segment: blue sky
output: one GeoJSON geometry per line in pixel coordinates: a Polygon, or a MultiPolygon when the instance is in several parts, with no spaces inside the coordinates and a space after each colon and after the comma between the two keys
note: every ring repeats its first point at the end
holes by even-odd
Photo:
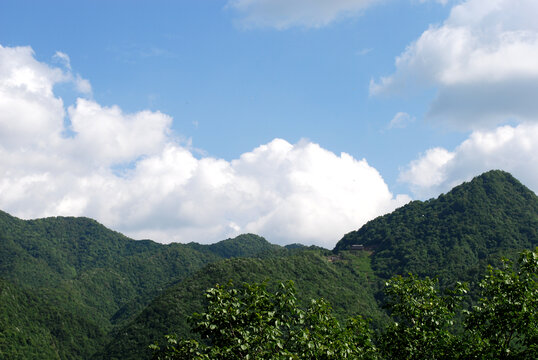
{"type": "Polygon", "coordinates": [[[537,110],[538,66],[538,29],[534,21],[538,8],[534,1],[472,0],[465,1],[373,0],[84,1],[3,1],[0,5],[0,90],[5,96],[0,105],[0,148],[4,160],[0,160],[0,208],[25,218],[56,215],[89,216],[131,236],[158,240],[212,242],[247,231],[259,233],[276,243],[302,242],[331,247],[343,234],[412,199],[430,198],[493,167],[510,171],[534,191],[538,190],[537,152],[538,148],[537,110]]]}

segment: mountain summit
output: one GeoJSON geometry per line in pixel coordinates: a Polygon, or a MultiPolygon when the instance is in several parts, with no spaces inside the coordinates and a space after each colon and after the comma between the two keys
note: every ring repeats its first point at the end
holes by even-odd
{"type": "Polygon", "coordinates": [[[466,280],[472,280],[489,262],[494,261],[501,256],[511,256],[524,249],[531,249],[538,245],[538,197],[510,174],[499,170],[493,170],[476,177],[472,181],[464,183],[454,188],[448,193],[427,201],[414,201],[388,214],[372,220],[358,230],[346,234],[337,244],[333,251],[337,253],[343,250],[350,249],[352,245],[361,245],[373,251],[372,258],[372,265],[377,274],[385,279],[397,274],[405,274],[409,272],[420,275],[439,276],[443,278],[452,278],[456,275],[466,280]]]}

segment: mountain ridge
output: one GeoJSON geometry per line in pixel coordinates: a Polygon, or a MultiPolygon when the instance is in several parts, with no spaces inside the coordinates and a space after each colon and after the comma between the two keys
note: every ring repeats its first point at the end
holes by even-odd
{"type": "Polygon", "coordinates": [[[488,264],[495,264],[501,256],[514,257],[518,252],[538,246],[538,197],[509,174],[501,171],[490,171],[456,187],[435,199],[411,202],[389,214],[377,218],[344,236],[332,251],[298,244],[278,246],[255,234],[245,234],[210,245],[193,243],[162,245],[149,240],[133,240],[88,218],[58,217],[23,221],[0,210],[0,296],[9,296],[1,305],[0,327],[10,331],[1,333],[0,358],[66,358],[82,359],[110,355],[121,358],[127,348],[130,353],[145,352],[149,343],[159,339],[169,330],[186,329],[185,316],[200,309],[204,289],[233,278],[238,286],[243,281],[282,281],[295,279],[301,301],[322,296],[332,300],[336,314],[347,316],[354,312],[376,314],[378,324],[382,323],[384,315],[379,307],[380,291],[385,280],[393,275],[413,272],[418,276],[438,276],[443,286],[462,280],[475,284],[488,264]],[[366,251],[352,250],[350,245],[363,245],[366,251]],[[132,335],[133,342],[119,335],[123,331],[132,335]],[[36,346],[16,347],[22,341],[36,346]]]}
{"type": "MultiPolygon", "coordinates": [[[[232,256],[262,256],[266,253],[279,252],[281,248],[271,244],[261,237],[250,235],[244,235],[236,239],[230,239],[218,246],[179,244],[159,244],[149,240],[133,240],[100,224],[92,219],[81,217],[53,217],[31,220],[20,219],[0,211],[0,264],[1,292],[11,292],[35,305],[21,308],[10,303],[14,313],[32,311],[51,313],[55,307],[65,319],[79,319],[66,323],[66,329],[56,331],[57,337],[53,336],[47,328],[31,327],[33,331],[40,333],[40,341],[48,341],[53,348],[71,349],[75,358],[88,358],[96,347],[88,346],[75,346],[69,337],[59,336],[68,329],[81,339],[90,338],[96,327],[105,334],[138,313],[161,291],[209,263],[232,256]],[[84,321],[88,322],[75,329],[69,328],[84,321]]],[[[0,328],[29,328],[24,315],[17,317],[20,326],[12,326],[6,317],[0,328]]],[[[51,324],[35,313],[35,322],[45,327],[51,324]]],[[[20,342],[19,332],[11,332],[11,341],[20,342]]],[[[26,348],[25,356],[34,356],[31,349],[26,348]]]]}

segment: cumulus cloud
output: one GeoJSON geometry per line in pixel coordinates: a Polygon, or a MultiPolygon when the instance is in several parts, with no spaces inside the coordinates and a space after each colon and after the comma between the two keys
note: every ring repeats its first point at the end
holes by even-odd
{"type": "MultiPolygon", "coordinates": [[[[378,172],[362,160],[358,161],[345,154],[338,156],[314,144],[307,142],[293,145],[281,139],[276,139],[244,154],[240,158],[230,162],[212,158],[195,159],[187,150],[172,146],[162,155],[145,159],[139,163],[130,178],[135,184],[143,183],[147,187],[140,195],[151,193],[155,195],[148,201],[156,203],[149,210],[159,205],[167,209],[162,213],[148,214],[156,217],[160,230],[170,228],[177,240],[185,241],[201,232],[205,236],[215,239],[219,236],[230,236],[243,232],[254,232],[285,243],[299,241],[330,247],[339,236],[372,218],[408,201],[407,197],[394,198],[378,172]]],[[[131,190],[135,192],[142,190],[138,185],[131,190]]],[[[134,192],[128,198],[136,199],[134,192]]],[[[133,218],[132,225],[140,223],[133,218]]]]}
{"type": "Polygon", "coordinates": [[[453,7],[447,20],[441,26],[431,26],[396,59],[396,70],[394,74],[370,83],[370,94],[395,93],[419,88],[435,88],[438,92],[428,112],[428,117],[461,128],[483,128],[509,120],[534,121],[538,106],[534,96],[538,91],[538,64],[535,60],[538,56],[538,24],[535,20],[535,16],[538,12],[538,2],[531,0],[523,0],[515,2],[510,0],[468,0],[453,7]]]}
{"type": "Polygon", "coordinates": [[[87,161],[96,161],[103,165],[116,164],[133,160],[140,156],[157,152],[161,150],[169,135],[169,128],[172,122],[172,118],[159,112],[144,111],[133,114],[124,114],[118,106],[108,108],[102,107],[94,101],[78,98],[75,106],[69,107],[68,112],[71,123],[72,129],[77,135],[74,140],[76,144],[76,150],[81,152],[78,156],[85,157],[87,161]]]}
{"type": "Polygon", "coordinates": [[[3,147],[10,149],[17,147],[38,146],[45,146],[57,142],[61,134],[63,124],[64,110],[62,100],[53,96],[53,85],[59,82],[66,81],[66,75],[59,69],[50,67],[35,60],[31,49],[26,47],[22,48],[8,48],[0,46],[0,110],[0,141],[3,147]]]}
{"type": "Polygon", "coordinates": [[[62,100],[53,93],[53,86],[62,81],[73,81],[68,55],[57,55],[64,61],[63,70],[36,61],[30,48],[0,47],[0,209],[24,218],[60,215],[88,216],[136,238],[151,238],[162,242],[179,241],[212,242],[245,232],[254,232],[280,243],[300,242],[330,247],[345,233],[356,228],[376,216],[390,211],[410,200],[406,195],[393,196],[379,173],[364,160],[358,160],[345,153],[338,155],[307,141],[292,144],[278,138],[230,161],[209,157],[195,158],[188,144],[176,142],[171,130],[172,118],[159,112],[143,111],[130,114],[123,112],[119,106],[105,107],[90,99],[80,98],[66,110],[62,100]],[[65,136],[64,119],[67,115],[70,125],[69,136],[65,136]]]}
{"type": "Polygon", "coordinates": [[[493,169],[501,169],[511,173],[534,192],[538,193],[538,172],[536,168],[538,161],[538,123],[524,123],[516,126],[503,126],[487,131],[474,131],[471,136],[452,151],[441,148],[434,148],[429,150],[408,165],[400,174],[400,181],[408,183],[415,195],[420,198],[428,198],[449,190],[453,187],[483,172],[493,169]]]}
{"type": "Polygon", "coordinates": [[[226,6],[237,11],[242,15],[241,19],[241,23],[248,27],[272,27],[278,29],[286,29],[295,26],[310,28],[316,28],[325,26],[335,21],[345,18],[356,16],[371,5],[380,2],[380,0],[333,0],[329,1],[323,0],[229,0],[226,6]]]}

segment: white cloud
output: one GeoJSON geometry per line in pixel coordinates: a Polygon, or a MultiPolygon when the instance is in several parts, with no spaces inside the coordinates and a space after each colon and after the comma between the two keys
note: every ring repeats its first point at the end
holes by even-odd
{"type": "Polygon", "coordinates": [[[238,11],[242,15],[241,19],[241,23],[248,27],[272,27],[278,29],[286,29],[295,26],[310,28],[316,28],[325,26],[335,21],[342,19],[359,15],[363,10],[376,3],[380,2],[380,0],[333,0],[329,1],[325,0],[229,0],[227,6],[238,11]]]}
{"type": "Polygon", "coordinates": [[[114,164],[132,161],[140,156],[154,153],[161,150],[168,137],[169,129],[172,122],[172,118],[159,112],[142,111],[135,114],[123,114],[120,108],[116,106],[109,108],[102,107],[94,101],[79,98],[75,106],[69,107],[68,111],[72,129],[77,135],[74,139],[76,150],[81,151],[80,156],[91,157],[87,161],[92,160],[104,165],[114,164]]]}
{"type": "Polygon", "coordinates": [[[59,215],[89,216],[115,229],[137,238],[151,238],[161,241],[189,241],[212,242],[244,232],[255,232],[279,243],[300,242],[332,247],[343,234],[358,227],[375,216],[388,212],[410,200],[407,196],[393,196],[379,173],[364,160],[357,160],[346,154],[337,155],[310,142],[291,144],[278,138],[230,161],[208,157],[196,158],[188,145],[177,143],[170,129],[172,118],[159,112],[143,111],[127,115],[118,106],[104,107],[90,99],[80,99],[66,111],[71,125],[71,136],[63,136],[65,111],[63,101],[52,92],[55,83],[74,80],[69,73],[36,61],[30,48],[0,48],[0,209],[25,218],[59,215]]]}
{"type": "Polygon", "coordinates": [[[74,78],[76,89],[79,92],[86,95],[92,95],[92,88],[90,83],[89,80],[82,78],[78,73],[74,78]]]}
{"type": "Polygon", "coordinates": [[[411,123],[415,121],[415,118],[408,114],[409,113],[402,112],[398,112],[393,118],[390,122],[388,126],[389,129],[398,128],[404,128],[410,124],[411,123]]]}
{"type": "Polygon", "coordinates": [[[469,138],[452,151],[441,148],[430,149],[418,159],[411,162],[400,174],[400,181],[408,183],[416,197],[427,198],[449,190],[453,187],[483,172],[493,169],[501,169],[511,173],[534,192],[538,193],[538,172],[536,166],[538,162],[538,123],[525,123],[515,126],[502,126],[490,131],[474,131],[469,138]]]}
{"type": "Polygon", "coordinates": [[[67,80],[66,76],[61,70],[50,67],[35,60],[31,49],[26,47],[9,48],[0,46],[0,110],[0,144],[5,148],[11,149],[16,147],[39,146],[45,146],[58,141],[63,127],[64,108],[62,100],[53,96],[53,84],[67,80]]]}
{"type": "Polygon", "coordinates": [[[357,55],[362,56],[369,54],[374,49],[370,48],[364,48],[356,52],[357,55]]]}
{"type": "Polygon", "coordinates": [[[522,121],[535,121],[538,104],[534,96],[538,91],[538,42],[538,24],[535,20],[535,16],[538,12],[538,3],[534,0],[468,0],[452,8],[449,18],[440,26],[431,26],[396,59],[396,72],[390,76],[371,82],[370,88],[371,94],[392,93],[417,88],[432,87],[438,90],[437,96],[431,105],[428,117],[462,128],[478,128],[514,119],[522,121]]]}
{"type": "Polygon", "coordinates": [[[163,214],[157,214],[160,228],[173,227],[178,240],[185,241],[197,231],[212,232],[211,239],[246,232],[254,232],[282,242],[302,241],[331,247],[341,235],[379,214],[384,213],[407,201],[406,197],[394,199],[379,174],[364,161],[358,161],[345,154],[338,156],[312,143],[301,143],[293,145],[279,138],[261,146],[231,162],[209,158],[196,160],[185,150],[173,149],[186,158],[182,162],[190,165],[173,169],[163,164],[181,164],[170,159],[150,158],[141,161],[132,178],[138,184],[137,177],[148,176],[147,166],[166,170],[148,178],[160,180],[150,185],[159,187],[145,189],[143,193],[152,193],[161,189],[163,180],[170,185],[154,201],[167,209],[163,214]],[[175,228],[183,221],[185,228],[175,228]]]}

